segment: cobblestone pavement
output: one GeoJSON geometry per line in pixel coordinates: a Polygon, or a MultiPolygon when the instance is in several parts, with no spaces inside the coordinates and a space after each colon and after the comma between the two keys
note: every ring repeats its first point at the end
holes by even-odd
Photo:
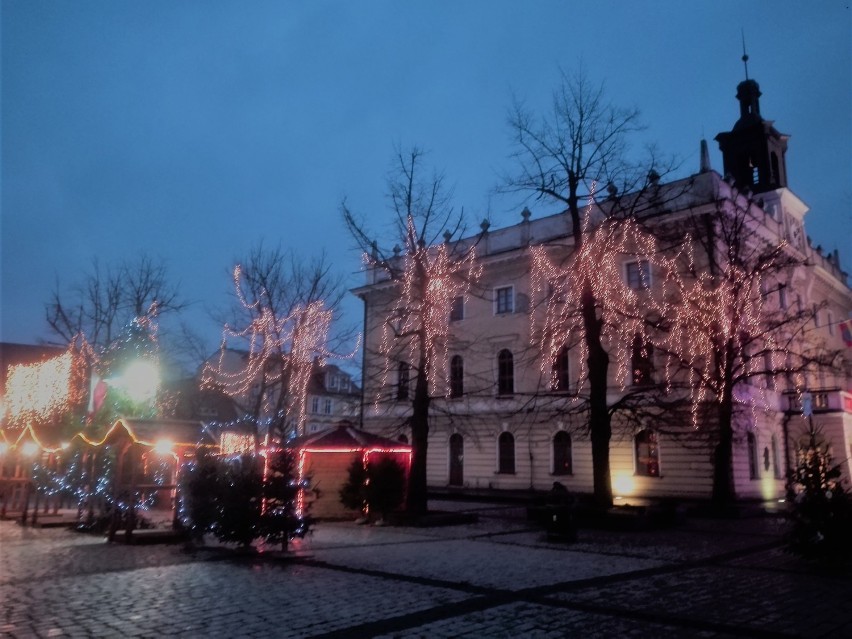
{"type": "Polygon", "coordinates": [[[8,521],[0,521],[0,637],[630,637],[852,637],[852,575],[819,575],[809,565],[782,552],[780,519],[690,520],[668,530],[625,532],[581,530],[577,544],[549,544],[540,530],[530,527],[517,507],[443,502],[432,507],[474,510],[481,516],[476,524],[424,529],[356,526],[352,523],[321,523],[286,556],[274,553],[246,557],[216,549],[188,551],[179,545],[124,546],[106,544],[103,539],[60,529],[29,529],[8,521]]]}

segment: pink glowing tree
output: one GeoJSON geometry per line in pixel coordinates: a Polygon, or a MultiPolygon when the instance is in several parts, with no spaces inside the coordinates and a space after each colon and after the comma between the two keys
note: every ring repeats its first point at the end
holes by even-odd
{"type": "Polygon", "coordinates": [[[669,280],[666,351],[673,363],[672,380],[687,392],[693,428],[704,430],[712,444],[714,465],[713,501],[722,507],[733,502],[736,496],[733,469],[733,444],[757,419],[757,412],[772,407],[772,394],[786,390],[801,393],[809,387],[808,378],[821,370],[826,375],[844,366],[840,351],[828,349],[814,320],[825,303],[803,304],[803,288],[812,277],[804,246],[791,243],[756,198],[720,181],[713,207],[702,214],[693,214],[660,231],[670,245],[684,247],[673,256],[675,277],[669,280]]]}
{"type": "MultiPolygon", "coordinates": [[[[628,138],[641,129],[638,110],[620,108],[607,101],[602,87],[594,87],[582,72],[572,77],[563,75],[563,81],[553,95],[552,113],[539,118],[517,103],[509,117],[516,150],[517,172],[505,178],[503,190],[531,195],[564,208],[567,240],[561,246],[543,247],[533,252],[539,287],[554,285],[558,291],[546,310],[539,313],[545,324],[538,334],[544,360],[543,370],[548,368],[561,347],[578,344],[582,351],[583,371],[581,403],[592,445],[595,502],[605,508],[613,503],[609,454],[614,407],[609,394],[613,374],[611,363],[629,361],[623,354],[632,347],[637,332],[641,340],[649,313],[639,313],[632,298],[621,290],[622,277],[617,268],[625,258],[621,251],[633,251],[637,260],[650,264],[653,251],[638,234],[637,220],[676,194],[659,190],[659,181],[672,167],[653,155],[642,163],[629,163],[628,138]],[[584,215],[584,208],[596,180],[607,185],[605,200],[584,215]],[[553,263],[549,254],[570,252],[570,265],[553,263]],[[631,237],[639,243],[635,247],[630,244],[631,237]],[[625,321],[623,331],[617,324],[625,321]]],[[[621,394],[620,401],[630,404],[636,393],[621,394]]]]}

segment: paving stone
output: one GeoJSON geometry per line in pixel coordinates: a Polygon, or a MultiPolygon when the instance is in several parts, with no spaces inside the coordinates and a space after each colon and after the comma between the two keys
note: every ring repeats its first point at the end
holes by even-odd
{"type": "Polygon", "coordinates": [[[777,547],[782,531],[778,518],[735,521],[694,520],[670,530],[627,533],[581,530],[577,544],[551,544],[525,521],[522,510],[512,506],[470,503],[451,507],[476,511],[481,517],[475,524],[429,529],[359,527],[349,522],[319,524],[312,535],[296,544],[288,556],[237,557],[213,548],[188,553],[181,545],[149,546],[109,545],[101,538],[55,529],[27,529],[6,521],[0,522],[0,637],[237,637],[494,637],[635,636],[723,638],[737,636],[852,636],[852,610],[847,604],[852,585],[849,575],[824,576],[777,547]]]}

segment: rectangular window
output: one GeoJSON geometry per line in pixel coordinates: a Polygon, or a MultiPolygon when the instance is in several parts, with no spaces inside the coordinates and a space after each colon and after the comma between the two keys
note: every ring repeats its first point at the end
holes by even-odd
{"type": "Polygon", "coordinates": [[[634,442],[635,452],[635,466],[637,475],[652,477],[660,477],[659,458],[659,447],[657,433],[647,430],[643,430],[635,436],[634,442]]]}
{"type": "Polygon", "coordinates": [[[784,283],[779,286],[779,306],[782,310],[786,310],[788,305],[787,301],[786,286],[784,283]]]}
{"type": "Polygon", "coordinates": [[[647,290],[650,286],[650,266],[648,260],[639,260],[637,261],[629,262],[625,264],[626,272],[626,280],[628,287],[634,290],[647,290]]]}
{"type": "Polygon", "coordinates": [[[330,399],[325,399],[324,404],[324,413],[328,415],[328,414],[332,414],[332,400],[330,399]]]}
{"type": "Polygon", "coordinates": [[[311,412],[314,413],[319,413],[319,411],[320,401],[318,397],[313,397],[315,398],[312,398],[311,408],[311,412]]]}
{"type": "Polygon", "coordinates": [[[456,296],[452,301],[450,313],[450,321],[459,321],[464,319],[464,296],[456,296]]]}
{"type": "Polygon", "coordinates": [[[513,286],[508,286],[504,287],[495,288],[495,314],[508,314],[514,312],[514,295],[513,286]]]}

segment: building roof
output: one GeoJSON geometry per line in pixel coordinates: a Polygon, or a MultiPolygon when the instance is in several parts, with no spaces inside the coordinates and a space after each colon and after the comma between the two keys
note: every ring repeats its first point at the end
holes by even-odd
{"type": "Polygon", "coordinates": [[[338,423],[337,427],[309,435],[297,438],[288,443],[288,447],[298,449],[310,448],[315,449],[339,449],[343,448],[357,450],[371,449],[375,448],[390,449],[402,452],[410,451],[410,445],[396,440],[380,436],[355,428],[352,423],[344,420],[338,423]]]}

